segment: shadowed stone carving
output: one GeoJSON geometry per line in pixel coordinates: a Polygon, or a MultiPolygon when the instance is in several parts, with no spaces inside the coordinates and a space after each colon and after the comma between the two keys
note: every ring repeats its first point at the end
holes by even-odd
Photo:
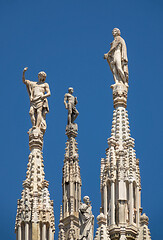
{"type": "Polygon", "coordinates": [[[71,94],[73,94],[73,89],[71,86],[68,90],[68,93],[65,94],[64,99],[65,108],[68,110],[68,121],[67,125],[69,125],[73,124],[75,120],[79,114],[78,110],[76,108],[77,102],[78,104],[77,97],[75,97],[71,94]]]}

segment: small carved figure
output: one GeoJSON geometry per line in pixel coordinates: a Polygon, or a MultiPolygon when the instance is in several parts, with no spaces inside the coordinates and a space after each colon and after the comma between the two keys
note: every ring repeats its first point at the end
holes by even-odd
{"type": "Polygon", "coordinates": [[[70,124],[74,123],[75,120],[79,114],[78,109],[77,111],[76,106],[77,102],[78,104],[77,97],[75,97],[71,94],[73,94],[73,89],[71,86],[68,90],[68,93],[65,94],[64,99],[65,108],[68,109],[68,125],[72,125],[70,124]]]}
{"type": "Polygon", "coordinates": [[[92,208],[90,200],[88,196],[85,196],[83,199],[84,203],[81,203],[81,204],[79,208],[79,212],[80,230],[80,234],[79,239],[82,240],[93,240],[94,226],[94,215],[92,213],[92,208]]]}
{"type": "Polygon", "coordinates": [[[114,39],[112,43],[111,42],[111,47],[108,53],[104,54],[104,59],[107,59],[108,63],[113,74],[114,79],[115,83],[124,83],[128,88],[128,65],[127,50],[126,45],[124,40],[120,35],[121,33],[119,29],[118,28],[114,28],[112,32],[114,39]]]}
{"type": "Polygon", "coordinates": [[[38,73],[38,82],[35,82],[28,80],[25,79],[25,72],[26,72],[28,68],[26,67],[25,69],[24,67],[22,79],[24,84],[26,84],[26,85],[30,100],[30,110],[29,112],[33,128],[40,128],[44,133],[46,129],[46,113],[50,112],[49,111],[49,109],[47,97],[48,97],[51,95],[48,83],[45,83],[46,75],[45,71],[44,73],[43,71],[38,73]]]}

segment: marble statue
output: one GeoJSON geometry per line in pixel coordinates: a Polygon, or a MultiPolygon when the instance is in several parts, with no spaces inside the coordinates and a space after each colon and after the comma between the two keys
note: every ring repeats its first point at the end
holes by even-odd
{"type": "Polygon", "coordinates": [[[127,50],[126,45],[124,40],[120,35],[121,33],[119,29],[118,28],[114,28],[112,32],[114,39],[112,43],[111,42],[111,47],[108,53],[104,54],[104,59],[107,59],[108,63],[113,74],[114,79],[115,83],[121,83],[125,84],[126,87],[128,87],[128,65],[127,50]]]}
{"type": "Polygon", "coordinates": [[[77,102],[78,104],[77,97],[75,97],[71,94],[73,94],[73,89],[71,86],[68,90],[68,93],[65,94],[64,99],[65,108],[68,109],[68,125],[69,125],[73,124],[75,120],[79,114],[78,109],[77,111],[76,106],[77,102]]]}
{"type": "Polygon", "coordinates": [[[30,110],[29,112],[33,128],[38,128],[44,132],[45,132],[46,128],[46,113],[50,112],[49,111],[49,109],[47,97],[48,97],[51,95],[48,83],[45,83],[46,75],[46,73],[42,71],[38,73],[38,82],[35,82],[28,80],[25,79],[25,72],[27,71],[28,67],[26,67],[25,69],[24,67],[22,79],[24,84],[26,85],[30,100],[30,110]]]}
{"type": "Polygon", "coordinates": [[[79,212],[80,230],[80,234],[79,239],[82,240],[93,240],[94,226],[94,215],[92,213],[92,208],[90,200],[88,196],[85,196],[83,199],[84,203],[81,203],[81,204],[79,208],[79,212]]]}

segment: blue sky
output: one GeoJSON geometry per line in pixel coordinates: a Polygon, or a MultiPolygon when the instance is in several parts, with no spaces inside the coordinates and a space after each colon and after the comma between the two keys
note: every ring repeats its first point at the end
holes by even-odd
{"type": "Polygon", "coordinates": [[[25,178],[29,152],[27,131],[31,126],[29,114],[29,101],[27,92],[22,80],[22,71],[24,67],[29,66],[26,77],[31,80],[37,80],[38,71],[44,70],[47,74],[47,82],[49,83],[52,95],[49,99],[50,112],[47,117],[48,127],[44,139],[44,149],[45,177],[50,183],[49,188],[51,197],[54,201],[54,211],[56,222],[56,232],[55,239],[57,239],[59,218],[59,208],[62,198],[61,180],[66,138],[65,129],[67,118],[67,112],[64,107],[63,98],[69,86],[74,87],[74,95],[78,97],[79,102],[77,106],[80,114],[77,120],[79,127],[78,142],[82,182],[82,196],[89,195],[92,202],[95,218],[99,214],[100,202],[100,159],[105,156],[105,150],[107,146],[107,139],[110,135],[113,109],[112,92],[110,86],[114,82],[107,62],[103,58],[103,54],[108,51],[112,40],[112,29],[116,27],[120,28],[123,37],[127,44],[129,64],[129,84],[128,105],[129,119],[132,137],[135,138],[137,156],[140,160],[140,165],[142,189],[142,201],[143,211],[149,216],[152,239],[157,240],[163,238],[160,229],[163,223],[163,203],[162,170],[163,166],[162,155],[162,138],[163,132],[162,121],[163,117],[162,104],[162,97],[163,81],[162,77],[163,63],[162,59],[163,47],[163,32],[162,28],[163,18],[163,2],[158,0],[118,1],[107,0],[97,1],[75,0],[63,1],[49,0],[22,1],[0,0],[0,21],[1,37],[0,42],[1,96],[1,166],[0,170],[1,194],[0,202],[1,210],[0,224],[1,228],[1,240],[15,239],[14,228],[17,205],[17,199],[21,197],[22,183],[25,178]]]}

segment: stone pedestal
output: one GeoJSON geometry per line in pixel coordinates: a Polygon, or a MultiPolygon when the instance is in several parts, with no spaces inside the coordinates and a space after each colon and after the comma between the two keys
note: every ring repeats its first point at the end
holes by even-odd
{"type": "Polygon", "coordinates": [[[43,148],[43,132],[38,128],[32,128],[28,131],[29,137],[29,147],[31,152],[33,149],[37,149],[42,150],[43,148]]]}
{"type": "Polygon", "coordinates": [[[73,137],[75,138],[77,136],[78,132],[78,125],[75,123],[71,123],[71,124],[66,126],[66,136],[67,134],[68,138],[73,137]]]}
{"type": "Polygon", "coordinates": [[[113,88],[113,96],[114,108],[117,108],[118,106],[122,106],[126,108],[127,106],[127,99],[128,87],[127,87],[122,83],[117,83],[112,85],[111,86],[112,90],[113,88]]]}

